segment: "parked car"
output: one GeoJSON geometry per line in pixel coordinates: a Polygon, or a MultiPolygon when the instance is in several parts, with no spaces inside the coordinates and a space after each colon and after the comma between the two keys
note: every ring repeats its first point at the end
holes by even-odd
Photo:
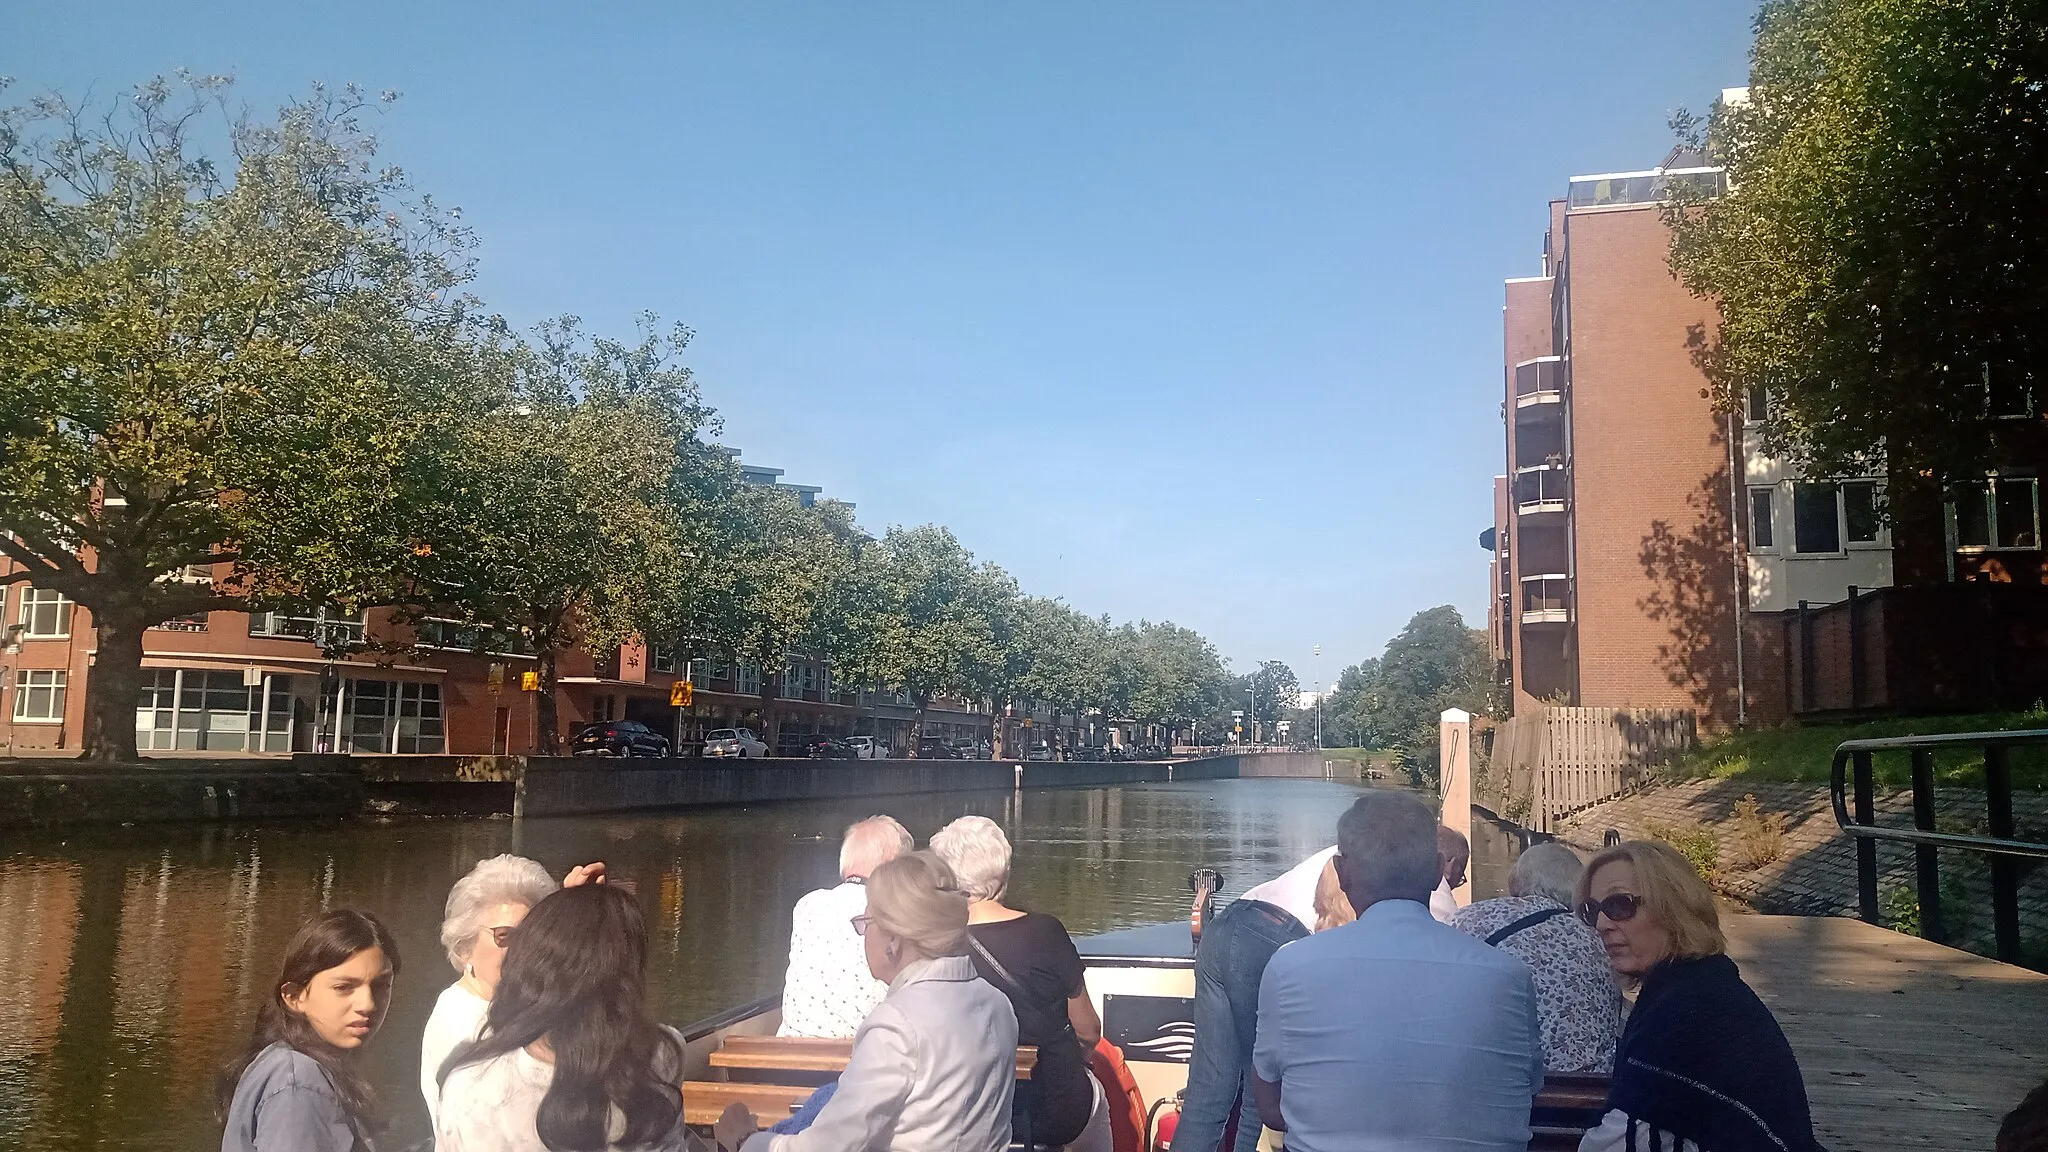
{"type": "Polygon", "coordinates": [[[768,756],[768,746],[747,728],[729,728],[710,731],[706,736],[704,756],[718,758],[758,758],[768,756]]]}
{"type": "Polygon", "coordinates": [[[590,722],[579,727],[571,738],[571,754],[576,756],[667,757],[672,753],[669,740],[643,723],[627,720],[590,722]]]}
{"type": "Polygon", "coordinates": [[[1026,761],[1041,762],[1049,762],[1057,759],[1057,752],[1049,745],[1042,742],[1034,747],[1030,748],[1025,757],[1026,761]]]}
{"type": "Polygon", "coordinates": [[[821,735],[810,740],[804,750],[807,757],[817,759],[857,759],[861,758],[857,749],[845,739],[821,735]]]}
{"type": "Polygon", "coordinates": [[[991,743],[986,740],[978,740],[969,748],[964,750],[966,758],[978,760],[990,760],[994,752],[991,743]]]}
{"type": "Polygon", "coordinates": [[[962,758],[960,752],[942,739],[935,737],[924,737],[919,742],[918,759],[937,759],[956,760],[962,758]]]}
{"type": "Polygon", "coordinates": [[[854,750],[856,759],[884,759],[886,750],[874,736],[857,735],[844,738],[844,743],[854,750]]]}

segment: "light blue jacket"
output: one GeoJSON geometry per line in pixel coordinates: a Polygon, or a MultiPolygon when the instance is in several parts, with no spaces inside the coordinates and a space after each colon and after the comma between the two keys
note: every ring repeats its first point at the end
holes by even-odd
{"type": "Polygon", "coordinates": [[[264,1049],[241,1074],[230,1106],[221,1143],[221,1152],[353,1152],[370,1149],[370,1144],[357,1133],[327,1072],[311,1057],[280,1041],[264,1049]]]}

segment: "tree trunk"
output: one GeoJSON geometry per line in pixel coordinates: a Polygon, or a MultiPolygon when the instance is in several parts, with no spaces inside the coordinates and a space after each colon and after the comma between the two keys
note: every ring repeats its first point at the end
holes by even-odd
{"type": "Polygon", "coordinates": [[[550,637],[549,642],[536,646],[536,669],[539,678],[538,691],[536,695],[536,754],[548,756],[558,755],[560,747],[559,720],[556,696],[558,652],[550,637]]]}
{"type": "Polygon", "coordinates": [[[919,697],[913,721],[907,754],[911,758],[921,758],[921,748],[922,732],[930,697],[919,697]]]}
{"type": "Polygon", "coordinates": [[[761,738],[768,747],[768,755],[772,757],[779,755],[779,731],[781,719],[775,704],[779,697],[779,685],[780,671],[770,675],[767,664],[763,661],[759,692],[762,731],[761,738]]]}
{"type": "Polygon", "coordinates": [[[141,673],[145,626],[139,612],[105,605],[94,613],[96,652],[87,680],[82,759],[102,763],[132,763],[138,759],[135,723],[141,673]]]}

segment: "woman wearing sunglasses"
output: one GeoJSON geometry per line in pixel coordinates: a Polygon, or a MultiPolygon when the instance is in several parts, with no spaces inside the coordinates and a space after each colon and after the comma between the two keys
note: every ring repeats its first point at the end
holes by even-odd
{"type": "MultiPolygon", "coordinates": [[[[448,959],[459,977],[440,994],[425,1029],[421,1045],[420,1086],[432,1120],[437,1118],[440,1089],[438,1078],[443,1063],[457,1045],[476,1038],[496,990],[511,936],[533,906],[558,889],[554,880],[538,861],[504,853],[481,861],[453,885],[446,900],[440,938],[448,959]]],[[[595,863],[574,868],[563,883],[570,887],[603,880],[604,865],[595,863]]]]}
{"type": "Polygon", "coordinates": [[[1629,841],[1603,851],[1590,861],[1579,881],[1574,911],[1598,932],[1615,973],[1640,983],[1636,1004],[1622,1031],[1604,1120],[1584,1137],[1580,1152],[1645,1152],[1675,1149],[1697,1152],[1818,1152],[1798,1063],[1778,1024],[1727,957],[1714,894],[1680,853],[1660,841],[1629,841]]]}

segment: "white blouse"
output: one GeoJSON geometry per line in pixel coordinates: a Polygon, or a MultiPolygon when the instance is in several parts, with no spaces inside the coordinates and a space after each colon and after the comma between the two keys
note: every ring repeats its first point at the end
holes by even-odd
{"type": "Polygon", "coordinates": [[[437,1119],[440,1096],[440,1086],[437,1079],[440,1067],[457,1046],[476,1037],[488,1015],[489,1001],[477,995],[458,980],[441,993],[424,1031],[421,1048],[420,1085],[432,1122],[437,1119]]]}
{"type": "MultiPolygon", "coordinates": [[[[441,1088],[436,1124],[436,1152],[547,1152],[536,1131],[537,1111],[551,1084],[554,1066],[521,1048],[485,1061],[464,1065],[452,1071],[441,1088]]],[[[671,1140],[662,1142],[660,1148],[682,1150],[685,1146],[685,1130],[680,1115],[671,1140]]],[[[624,1135],[625,1116],[614,1108],[607,1139],[615,1141],[624,1135]]],[[[683,1076],[679,1068],[665,1077],[680,1086],[683,1076]]],[[[680,1051],[683,1037],[671,1030],[680,1051]]]]}

